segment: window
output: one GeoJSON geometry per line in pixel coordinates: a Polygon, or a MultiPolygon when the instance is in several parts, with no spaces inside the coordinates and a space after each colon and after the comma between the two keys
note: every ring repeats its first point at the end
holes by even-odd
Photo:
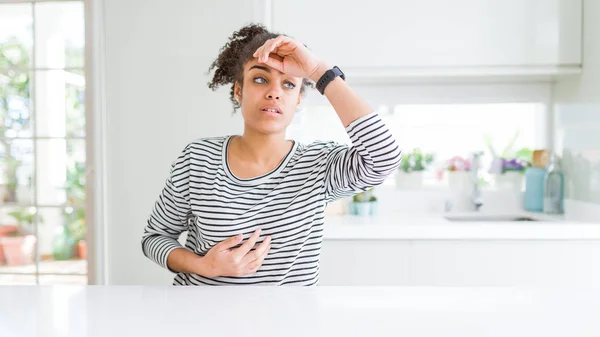
{"type": "Polygon", "coordinates": [[[545,105],[540,103],[490,103],[488,104],[440,104],[396,105],[392,114],[385,115],[385,119],[405,153],[419,149],[425,154],[432,154],[434,159],[429,170],[425,170],[424,185],[444,184],[445,180],[442,174],[449,160],[457,156],[470,161],[473,152],[483,151],[481,172],[484,182],[492,182],[489,171],[494,155],[510,155],[522,149],[532,149],[545,146],[545,105]]]}
{"type": "MultiPolygon", "coordinates": [[[[494,157],[492,151],[498,156],[508,156],[544,147],[548,144],[547,123],[547,97],[544,83],[538,86],[520,87],[489,85],[482,87],[447,85],[446,89],[442,86],[428,88],[416,85],[410,88],[401,90],[391,87],[374,87],[362,92],[364,98],[372,104],[389,127],[402,149],[406,160],[408,154],[417,149],[424,154],[432,154],[433,161],[422,174],[422,183],[418,183],[419,188],[431,188],[447,186],[447,176],[444,171],[449,160],[457,156],[469,160],[473,152],[483,151],[482,164],[480,172],[482,185],[492,188],[494,184],[493,176],[489,171],[494,157]],[[415,96],[406,95],[402,97],[396,92],[405,92],[411,89],[415,96]],[[443,97],[445,91],[451,93],[443,97]],[[496,96],[491,96],[489,92],[494,92],[496,96]]],[[[332,106],[316,98],[307,104],[298,112],[288,130],[288,136],[302,142],[310,142],[316,140],[332,140],[347,144],[351,143],[332,106]]],[[[396,176],[392,175],[384,185],[396,185],[396,176]]]]}
{"type": "Polygon", "coordinates": [[[0,284],[87,284],[85,203],[85,137],[84,14],[83,1],[32,2],[19,1],[18,3],[0,3],[0,284]]]}

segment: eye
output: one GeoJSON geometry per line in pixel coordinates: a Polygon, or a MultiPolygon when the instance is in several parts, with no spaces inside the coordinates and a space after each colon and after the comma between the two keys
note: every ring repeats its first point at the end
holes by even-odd
{"type": "Polygon", "coordinates": [[[284,86],[286,86],[286,88],[291,89],[293,89],[297,86],[293,83],[288,81],[284,83],[284,86]]]}
{"type": "Polygon", "coordinates": [[[266,79],[264,77],[258,76],[254,78],[254,82],[261,84],[266,83],[266,79]]]}

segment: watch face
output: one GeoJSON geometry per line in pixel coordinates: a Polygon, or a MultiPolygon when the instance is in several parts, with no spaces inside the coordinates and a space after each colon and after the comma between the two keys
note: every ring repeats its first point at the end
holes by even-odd
{"type": "Polygon", "coordinates": [[[341,69],[339,67],[335,66],[333,67],[339,72],[340,76],[341,77],[343,78],[341,79],[345,79],[345,75],[341,69]]]}

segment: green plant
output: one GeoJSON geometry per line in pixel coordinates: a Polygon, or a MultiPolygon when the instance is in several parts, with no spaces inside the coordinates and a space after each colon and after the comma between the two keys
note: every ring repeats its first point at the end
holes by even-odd
{"type": "Polygon", "coordinates": [[[484,138],[487,146],[492,155],[492,163],[489,172],[493,174],[503,174],[507,172],[523,172],[533,164],[533,151],[529,148],[525,147],[515,150],[514,145],[519,135],[519,131],[516,131],[515,133],[501,153],[497,153],[492,145],[492,141],[490,135],[485,135],[484,138]]]}
{"type": "Polygon", "coordinates": [[[496,152],[495,148],[493,147],[492,142],[491,136],[487,135],[484,135],[484,140],[491,154],[493,159],[497,159],[501,158],[509,160],[515,159],[520,161],[524,161],[530,163],[533,161],[533,152],[530,148],[525,147],[518,149],[514,149],[514,145],[520,134],[521,133],[517,130],[510,140],[501,153],[496,152]]]}
{"type": "MultiPolygon", "coordinates": [[[[8,132],[10,130],[13,135],[17,132],[26,128],[29,124],[29,118],[30,112],[28,108],[30,97],[30,77],[28,72],[18,72],[13,70],[9,70],[0,74],[0,142],[3,147],[4,181],[8,189],[8,193],[4,197],[4,202],[12,202],[16,201],[16,191],[18,182],[17,177],[17,171],[22,163],[12,155],[12,146],[8,132]]],[[[29,54],[25,46],[15,37],[11,37],[4,43],[0,45],[0,68],[5,69],[24,69],[28,67],[30,59],[29,54]]]]}
{"type": "Polygon", "coordinates": [[[73,239],[75,243],[85,239],[86,231],[85,212],[85,208],[80,208],[73,210],[69,209],[64,211],[64,215],[66,220],[66,227],[67,235],[73,239]]]}
{"type": "Polygon", "coordinates": [[[358,193],[353,196],[353,202],[363,202],[376,201],[377,199],[373,193],[374,193],[374,188],[370,188],[372,189],[358,193]]]}
{"type": "Polygon", "coordinates": [[[520,149],[515,152],[513,158],[519,160],[524,161],[528,163],[533,163],[533,150],[529,148],[525,147],[520,149]]]}
{"type": "Polygon", "coordinates": [[[84,163],[79,162],[75,162],[68,167],[65,188],[67,196],[67,203],[69,206],[63,211],[66,225],[66,232],[69,237],[73,239],[75,243],[81,240],[84,240],[86,231],[85,212],[85,167],[84,163]]]}
{"type": "Polygon", "coordinates": [[[75,207],[82,207],[85,200],[85,164],[80,162],[74,162],[71,166],[67,168],[67,177],[65,187],[66,192],[67,196],[67,200],[69,205],[75,207]]]}
{"type": "Polygon", "coordinates": [[[420,149],[416,148],[412,152],[404,153],[402,159],[399,169],[407,173],[415,171],[424,171],[434,160],[434,153],[423,153],[420,149]]]}
{"type": "Polygon", "coordinates": [[[353,197],[353,202],[365,202],[367,200],[366,196],[366,192],[362,192],[355,194],[353,197]]]}
{"type": "MultiPolygon", "coordinates": [[[[5,159],[5,184],[8,189],[7,193],[4,198],[4,202],[16,202],[16,194],[18,185],[17,170],[21,166],[22,162],[14,158],[8,153],[5,159]]],[[[6,147],[8,150],[10,147],[10,143],[6,142],[7,146],[6,147]]]]}
{"type": "MultiPolygon", "coordinates": [[[[24,235],[29,234],[30,230],[25,227],[31,227],[35,220],[36,216],[36,210],[33,208],[29,208],[23,207],[9,213],[7,214],[17,221],[17,229],[11,235],[17,236],[20,235],[24,235]]],[[[38,220],[39,223],[43,223],[43,218],[39,215],[38,220]]]]}

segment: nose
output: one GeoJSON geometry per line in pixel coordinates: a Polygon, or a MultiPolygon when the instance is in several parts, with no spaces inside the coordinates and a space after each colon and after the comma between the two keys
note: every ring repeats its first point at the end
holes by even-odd
{"type": "Polygon", "coordinates": [[[276,101],[280,100],[280,99],[282,95],[282,90],[278,83],[277,82],[279,81],[272,81],[275,83],[269,87],[269,89],[266,94],[266,98],[270,100],[274,100],[276,101]]]}

